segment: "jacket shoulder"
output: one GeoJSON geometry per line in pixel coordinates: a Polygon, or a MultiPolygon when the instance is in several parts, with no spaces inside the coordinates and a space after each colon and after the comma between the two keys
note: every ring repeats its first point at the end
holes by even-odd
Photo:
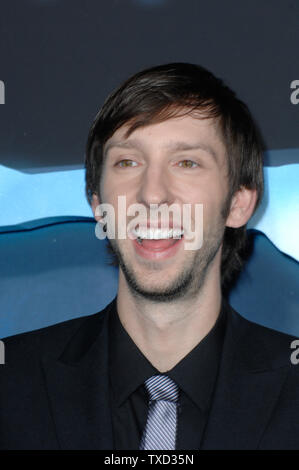
{"type": "Polygon", "coordinates": [[[233,314],[233,320],[234,326],[240,329],[244,333],[248,334],[249,331],[253,333],[259,337],[264,337],[271,341],[271,340],[281,342],[283,343],[287,341],[293,340],[297,338],[298,340],[298,336],[278,330],[272,328],[268,326],[253,321],[248,319],[239,313],[230,306],[230,308],[233,314]]]}
{"type": "Polygon", "coordinates": [[[291,359],[291,355],[295,348],[299,346],[299,339],[294,335],[289,334],[252,321],[241,315],[230,306],[230,324],[233,334],[234,339],[242,350],[243,356],[248,363],[255,359],[256,363],[260,358],[261,362],[265,361],[269,364],[271,364],[271,368],[275,368],[287,365],[292,365],[291,359]]]}
{"type": "Polygon", "coordinates": [[[19,365],[21,360],[29,360],[31,356],[39,357],[42,353],[47,356],[59,357],[65,347],[74,335],[83,328],[93,332],[95,327],[100,328],[103,319],[108,312],[108,305],[102,310],[93,314],[67,320],[53,325],[7,337],[1,340],[4,344],[5,358],[5,365],[12,364],[16,361],[19,365]]]}

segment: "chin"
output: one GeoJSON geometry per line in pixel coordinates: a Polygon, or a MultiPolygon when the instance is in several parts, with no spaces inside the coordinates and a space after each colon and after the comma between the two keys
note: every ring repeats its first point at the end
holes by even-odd
{"type": "Polygon", "coordinates": [[[128,286],[134,296],[156,302],[169,302],[181,299],[187,295],[193,283],[192,273],[181,273],[179,276],[177,270],[175,275],[171,276],[159,275],[158,273],[147,276],[146,283],[143,275],[130,270],[126,265],[126,269],[123,272],[128,286]]]}

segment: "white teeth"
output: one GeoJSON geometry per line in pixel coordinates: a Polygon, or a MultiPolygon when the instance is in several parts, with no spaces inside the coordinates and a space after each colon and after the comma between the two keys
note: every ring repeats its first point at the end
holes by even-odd
{"type": "Polygon", "coordinates": [[[169,229],[171,230],[163,229],[152,229],[138,228],[133,230],[133,233],[137,238],[142,239],[164,239],[175,238],[179,238],[183,235],[184,231],[177,229],[169,229]]]}
{"type": "Polygon", "coordinates": [[[184,232],[184,231],[177,229],[178,230],[173,230],[173,234],[172,237],[175,238],[181,238],[184,232]]]}

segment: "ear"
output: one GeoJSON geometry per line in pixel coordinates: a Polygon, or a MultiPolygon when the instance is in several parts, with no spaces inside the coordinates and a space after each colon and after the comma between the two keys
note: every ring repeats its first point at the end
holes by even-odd
{"type": "Polygon", "coordinates": [[[102,218],[99,214],[98,216],[97,213],[96,209],[99,204],[100,206],[100,203],[99,198],[97,194],[93,193],[92,197],[91,206],[94,216],[97,222],[100,222],[102,218]]]}
{"type": "Polygon", "coordinates": [[[249,189],[242,186],[234,195],[231,202],[230,212],[226,221],[226,226],[234,228],[238,228],[245,225],[253,214],[257,199],[257,193],[256,189],[249,189]]]}

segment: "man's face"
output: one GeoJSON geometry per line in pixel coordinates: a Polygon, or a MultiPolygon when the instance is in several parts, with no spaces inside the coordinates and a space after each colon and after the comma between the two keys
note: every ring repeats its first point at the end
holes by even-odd
{"type": "MultiPolygon", "coordinates": [[[[223,218],[222,211],[228,194],[227,165],[224,145],[216,129],[213,119],[201,119],[186,115],[136,129],[128,138],[124,137],[129,126],[123,125],[106,143],[104,149],[105,157],[100,188],[101,203],[113,204],[117,218],[117,208],[118,196],[126,196],[126,205],[137,203],[144,205],[149,216],[151,204],[178,204],[181,208],[185,204],[190,204],[193,210],[196,204],[203,204],[203,243],[201,248],[196,250],[185,250],[187,242],[184,238],[160,243],[145,243],[140,246],[137,241],[129,238],[109,240],[119,260],[122,282],[126,282],[133,293],[148,299],[159,301],[171,301],[185,296],[196,295],[210,269],[220,269],[221,245],[226,222],[223,218]],[[167,245],[172,244],[170,248],[163,249],[163,243],[167,245]]],[[[192,222],[195,222],[195,211],[192,211],[192,222]]],[[[127,222],[134,217],[127,217],[127,222]]],[[[118,225],[116,217],[116,234],[118,225]]]]}

